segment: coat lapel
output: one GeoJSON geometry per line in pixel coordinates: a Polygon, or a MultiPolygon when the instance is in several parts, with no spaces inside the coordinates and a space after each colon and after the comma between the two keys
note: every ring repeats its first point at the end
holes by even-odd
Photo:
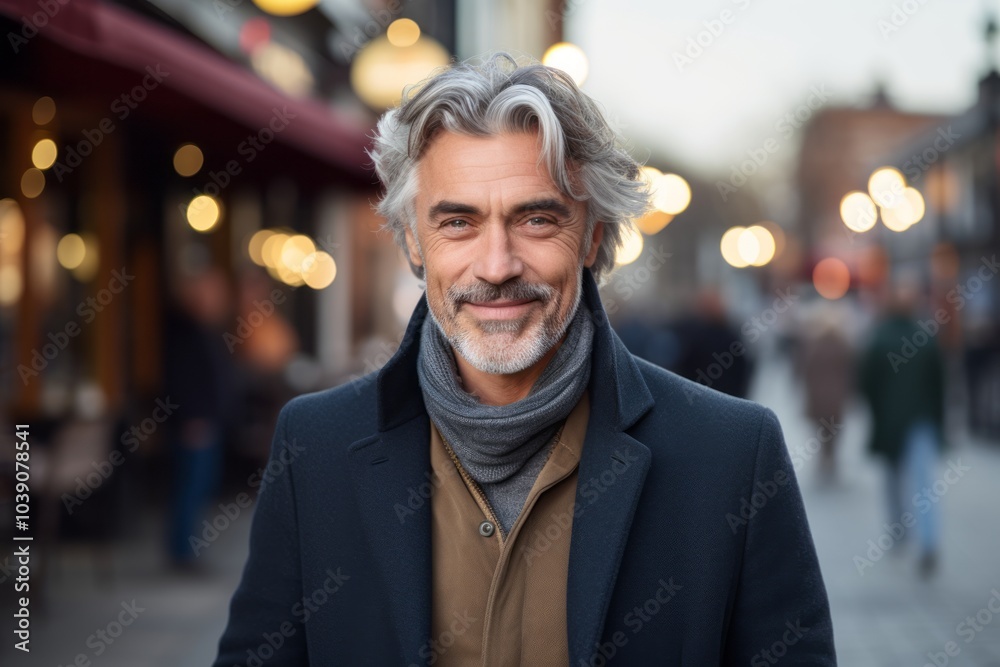
{"type": "Polygon", "coordinates": [[[585,278],[585,296],[593,314],[596,330],[592,362],[591,411],[580,462],[576,500],[578,511],[573,520],[567,590],[567,616],[570,665],[588,664],[599,643],[628,535],[651,460],[650,449],[626,433],[653,405],[654,401],[632,356],[611,328],[599,297],[596,285],[588,269],[585,278]]]}
{"type": "Polygon", "coordinates": [[[402,649],[403,664],[426,664],[417,651],[430,640],[431,598],[431,512],[426,491],[430,469],[429,450],[429,422],[426,415],[419,415],[385,432],[354,443],[349,450],[349,459],[359,508],[372,553],[385,584],[384,592],[402,649]]]}
{"type": "Polygon", "coordinates": [[[425,295],[415,310],[399,348],[390,360],[379,372],[376,379],[378,432],[349,446],[348,458],[362,522],[385,586],[384,592],[402,649],[403,664],[426,664],[426,659],[418,654],[431,638],[431,514],[427,489],[430,478],[430,423],[424,405],[416,370],[419,332],[427,312],[425,295]]]}

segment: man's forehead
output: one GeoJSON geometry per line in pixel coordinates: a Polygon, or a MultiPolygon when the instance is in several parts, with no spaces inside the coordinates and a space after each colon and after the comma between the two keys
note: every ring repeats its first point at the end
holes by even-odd
{"type": "Polygon", "coordinates": [[[426,202],[430,200],[432,205],[438,200],[453,200],[476,195],[495,187],[501,187],[506,195],[541,197],[563,200],[569,204],[569,199],[553,181],[545,161],[540,159],[540,148],[535,135],[525,133],[492,135],[483,137],[463,135],[450,132],[441,132],[428,147],[417,166],[419,183],[418,196],[426,202]]]}

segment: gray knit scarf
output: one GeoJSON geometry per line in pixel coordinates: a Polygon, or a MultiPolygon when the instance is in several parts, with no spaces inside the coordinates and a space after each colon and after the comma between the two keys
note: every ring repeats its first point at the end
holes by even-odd
{"type": "Polygon", "coordinates": [[[594,328],[589,311],[582,299],[568,328],[566,337],[525,398],[503,406],[485,405],[461,387],[454,356],[450,345],[432,317],[427,317],[422,327],[418,366],[418,373],[426,408],[432,420],[471,477],[480,483],[495,485],[511,478],[554,437],[565,419],[579,401],[589,382],[594,328]]]}

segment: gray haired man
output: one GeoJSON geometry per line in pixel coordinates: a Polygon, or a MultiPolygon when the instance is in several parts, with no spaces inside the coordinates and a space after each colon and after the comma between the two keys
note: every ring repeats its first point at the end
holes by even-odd
{"type": "Polygon", "coordinates": [[[499,54],[478,64],[462,63],[432,78],[380,120],[371,155],[386,191],[378,207],[416,274],[427,285],[398,351],[381,371],[343,386],[296,398],[283,409],[273,443],[275,458],[294,443],[303,450],[281,475],[262,488],[251,536],[250,554],[220,646],[217,667],[262,663],[306,665],[765,665],[780,656],[783,665],[835,665],[828,601],[796,480],[776,416],[767,408],[699,386],[631,355],[608,324],[597,286],[611,268],[625,228],[649,206],[638,168],[594,102],[560,71],[499,54]]]}

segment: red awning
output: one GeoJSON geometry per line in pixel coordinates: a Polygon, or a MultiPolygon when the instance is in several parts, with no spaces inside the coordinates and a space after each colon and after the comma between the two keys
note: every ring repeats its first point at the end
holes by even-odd
{"type": "Polygon", "coordinates": [[[25,19],[39,30],[36,39],[50,39],[66,49],[92,59],[137,72],[144,72],[151,63],[160,63],[170,74],[164,85],[202,105],[249,128],[267,127],[275,109],[287,108],[296,120],[279,134],[279,140],[292,148],[311,155],[353,176],[362,177],[369,128],[343,116],[315,101],[291,98],[268,85],[246,69],[222,56],[194,39],[151,21],[124,8],[95,0],[0,0],[0,12],[20,22],[25,19]]]}

